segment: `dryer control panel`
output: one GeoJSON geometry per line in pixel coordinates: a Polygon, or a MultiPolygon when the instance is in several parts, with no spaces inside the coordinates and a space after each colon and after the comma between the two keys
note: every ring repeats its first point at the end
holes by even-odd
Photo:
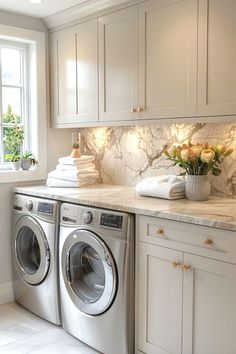
{"type": "Polygon", "coordinates": [[[133,223],[133,216],[127,213],[85,206],[69,204],[70,203],[63,203],[61,207],[61,225],[68,227],[77,228],[82,228],[92,230],[99,233],[106,234],[110,237],[115,237],[119,239],[125,239],[129,240],[131,236],[130,228],[133,223]]]}

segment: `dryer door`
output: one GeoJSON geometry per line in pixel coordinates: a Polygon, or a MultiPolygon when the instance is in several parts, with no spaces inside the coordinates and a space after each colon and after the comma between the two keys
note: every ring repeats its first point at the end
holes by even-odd
{"type": "Polygon", "coordinates": [[[21,277],[29,284],[33,285],[37,285],[41,283],[45,278],[49,269],[50,261],[50,255],[49,246],[44,232],[38,222],[32,217],[24,215],[20,218],[16,224],[15,228],[14,241],[14,249],[15,253],[16,265],[18,271],[21,277]]]}
{"type": "Polygon", "coordinates": [[[73,301],[80,311],[90,315],[99,315],[106,311],[114,300],[116,293],[118,284],[116,266],[112,254],[106,245],[97,235],[90,231],[84,230],[77,230],[68,236],[63,247],[62,254],[62,270],[63,276],[68,293],[73,301]]]}

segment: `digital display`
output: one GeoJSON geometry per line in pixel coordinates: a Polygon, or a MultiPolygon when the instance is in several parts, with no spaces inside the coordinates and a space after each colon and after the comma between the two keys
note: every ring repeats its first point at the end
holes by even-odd
{"type": "Polygon", "coordinates": [[[103,226],[115,228],[120,229],[122,229],[123,220],[123,216],[111,214],[103,213],[101,215],[100,225],[103,226]]]}
{"type": "Polygon", "coordinates": [[[38,204],[38,208],[37,212],[39,213],[51,215],[53,214],[53,209],[54,205],[50,203],[43,202],[39,202],[38,204]]]}

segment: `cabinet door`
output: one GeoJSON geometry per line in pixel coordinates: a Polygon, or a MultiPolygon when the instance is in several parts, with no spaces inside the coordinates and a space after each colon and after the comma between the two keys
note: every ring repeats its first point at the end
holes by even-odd
{"type": "Polygon", "coordinates": [[[58,32],[52,35],[52,64],[53,100],[53,114],[55,126],[68,126],[75,127],[80,125],[80,123],[94,122],[98,120],[98,59],[97,36],[97,20],[93,20],[83,24],[58,32]]]}
{"type": "Polygon", "coordinates": [[[196,90],[197,68],[197,0],[151,0],[139,6],[139,95],[138,99],[139,105],[144,108],[143,117],[149,119],[192,116],[196,115],[196,90]]]}
{"type": "Polygon", "coordinates": [[[236,7],[236,0],[199,0],[199,28],[198,73],[198,115],[227,115],[236,114],[236,48],[235,44],[236,30],[236,23],[235,19],[236,7]]]}
{"type": "Polygon", "coordinates": [[[181,354],[182,317],[182,268],[173,268],[173,261],[181,262],[184,254],[181,252],[144,243],[139,243],[139,249],[138,286],[139,290],[138,295],[138,349],[147,354],[181,354]]]}
{"type": "Polygon", "coordinates": [[[129,120],[137,118],[138,113],[132,113],[131,109],[137,105],[137,7],[133,7],[104,16],[99,19],[99,105],[99,121],[116,121],[129,120]]]}
{"type": "Polygon", "coordinates": [[[236,322],[236,265],[188,254],[184,254],[184,260],[185,264],[189,264],[191,268],[187,271],[184,271],[183,314],[183,354],[236,354],[236,338],[235,334],[236,322]]]}
{"type": "Polygon", "coordinates": [[[80,122],[94,122],[98,121],[98,49],[97,26],[97,20],[93,20],[85,23],[78,26],[76,35],[77,37],[77,112],[78,116],[77,121],[80,122]]]}
{"type": "Polygon", "coordinates": [[[61,31],[52,35],[51,40],[51,71],[52,75],[51,79],[52,89],[52,97],[53,121],[54,125],[63,123],[65,124],[71,122],[72,118],[76,115],[77,111],[76,74],[76,35],[73,29],[68,29],[70,30],[61,31]]]}

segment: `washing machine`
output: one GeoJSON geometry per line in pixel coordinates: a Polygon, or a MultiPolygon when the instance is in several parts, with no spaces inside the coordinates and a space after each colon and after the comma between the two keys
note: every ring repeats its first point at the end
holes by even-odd
{"type": "Polygon", "coordinates": [[[67,332],[98,351],[105,354],[134,354],[134,265],[134,221],[131,215],[124,213],[64,203],[61,207],[60,236],[59,247],[60,269],[60,288],[62,319],[62,325],[67,332]]]}
{"type": "Polygon", "coordinates": [[[59,296],[58,252],[59,214],[59,204],[55,201],[33,197],[25,195],[15,194],[13,201],[13,223],[12,242],[13,276],[14,292],[16,302],[40,317],[57,325],[61,324],[59,296]]]}

